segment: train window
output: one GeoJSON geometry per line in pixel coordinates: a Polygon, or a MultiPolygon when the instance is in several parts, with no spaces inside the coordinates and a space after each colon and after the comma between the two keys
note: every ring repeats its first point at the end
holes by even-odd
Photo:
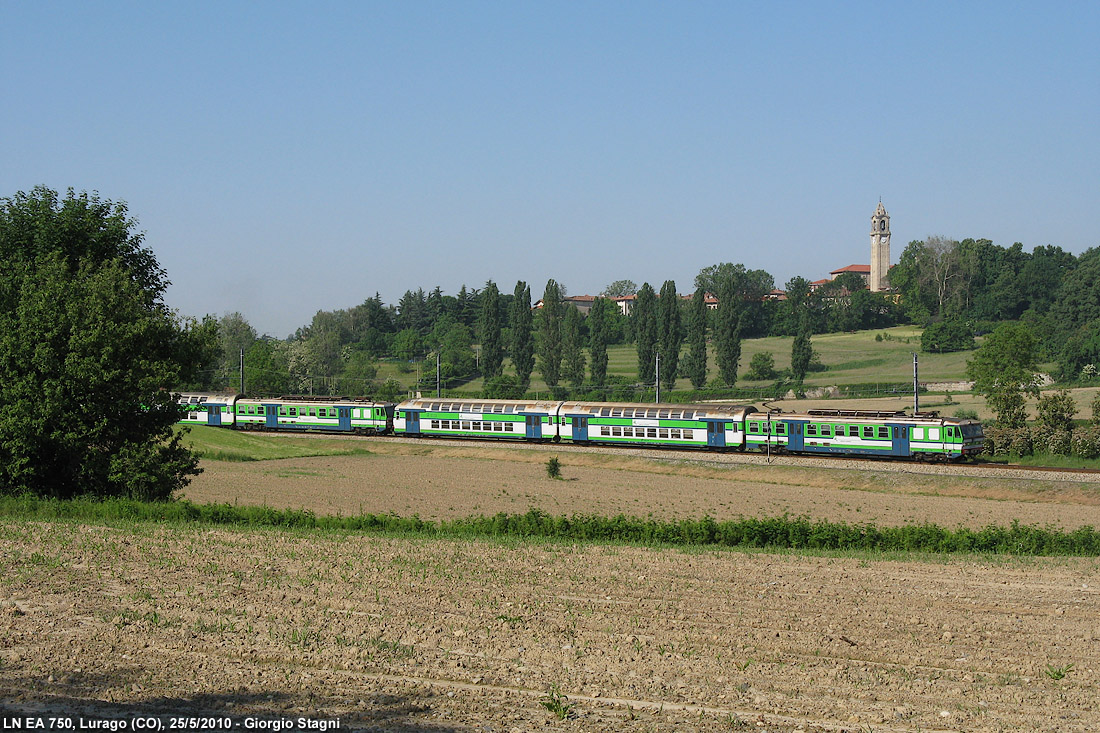
{"type": "Polygon", "coordinates": [[[648,437],[651,438],[656,438],[657,436],[657,428],[649,428],[647,429],[648,433],[648,437]]]}
{"type": "Polygon", "coordinates": [[[822,437],[832,437],[832,426],[828,425],[822,425],[820,433],[822,437]]]}
{"type": "Polygon", "coordinates": [[[623,412],[622,408],[614,408],[611,412],[611,417],[623,417],[623,412]]]}
{"type": "Polygon", "coordinates": [[[863,438],[868,439],[874,439],[874,427],[870,426],[863,426],[863,438]]]}
{"type": "Polygon", "coordinates": [[[504,430],[507,432],[513,432],[514,430],[513,423],[509,422],[504,424],[504,430]]]}
{"type": "Polygon", "coordinates": [[[613,437],[622,437],[622,428],[613,425],[612,429],[612,433],[613,437]]]}
{"type": "Polygon", "coordinates": [[[661,409],[659,413],[659,417],[662,418],[668,418],[669,416],[669,410],[665,409],[661,409]]]}
{"type": "Polygon", "coordinates": [[[659,438],[664,439],[670,438],[669,437],[669,433],[668,429],[662,428],[659,431],[659,438]]]}
{"type": "Polygon", "coordinates": [[[461,429],[467,431],[471,430],[471,422],[467,421],[461,421],[460,426],[461,424],[461,429]]]}
{"type": "Polygon", "coordinates": [[[482,428],[482,423],[478,421],[474,421],[473,423],[472,421],[472,429],[476,431],[480,431],[482,428]]]}
{"type": "Polygon", "coordinates": [[[433,429],[440,429],[440,421],[436,420],[431,420],[430,423],[430,427],[433,429]]]}
{"type": "Polygon", "coordinates": [[[609,426],[600,426],[600,435],[606,437],[611,436],[611,431],[609,426]]]}
{"type": "Polygon", "coordinates": [[[859,426],[848,426],[848,436],[853,437],[859,438],[859,426]]]}
{"type": "Polygon", "coordinates": [[[817,436],[817,424],[807,424],[806,429],[806,435],[811,436],[817,436]]]}
{"type": "Polygon", "coordinates": [[[502,423],[493,423],[493,430],[496,432],[502,432],[504,428],[502,423]]]}
{"type": "Polygon", "coordinates": [[[878,438],[882,439],[886,439],[890,438],[890,428],[881,426],[878,429],[878,438]]]}
{"type": "Polygon", "coordinates": [[[787,435],[787,424],[780,422],[778,425],[777,435],[787,435]]]}

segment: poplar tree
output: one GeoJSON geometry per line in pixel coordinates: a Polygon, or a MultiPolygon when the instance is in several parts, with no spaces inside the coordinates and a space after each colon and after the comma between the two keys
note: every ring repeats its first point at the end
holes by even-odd
{"type": "Polygon", "coordinates": [[[554,279],[549,279],[544,292],[538,343],[539,368],[545,382],[549,387],[556,387],[560,380],[562,357],[562,347],[561,328],[562,316],[561,289],[554,279]]]}
{"type": "Polygon", "coordinates": [[[565,310],[562,322],[562,329],[563,375],[575,388],[583,385],[585,378],[585,357],[581,332],[583,317],[578,308],[570,304],[565,310]]]}
{"type": "Polygon", "coordinates": [[[524,281],[517,281],[511,306],[510,321],[511,341],[510,354],[522,392],[526,391],[530,383],[530,379],[534,366],[534,348],[532,327],[531,294],[529,286],[524,281]]]}
{"type": "Polygon", "coordinates": [[[658,338],[656,293],[648,282],[642,285],[637,294],[631,314],[631,318],[634,324],[634,330],[637,348],[638,372],[639,381],[645,384],[652,384],[655,380],[655,365],[654,361],[657,347],[658,338]]]}
{"type": "Polygon", "coordinates": [[[676,291],[676,286],[674,280],[666,280],[662,287],[658,304],[659,318],[659,346],[662,359],[661,370],[661,384],[667,389],[672,389],[676,382],[680,350],[683,338],[680,299],[676,291]]]}
{"type": "Polygon", "coordinates": [[[741,354],[741,300],[736,280],[731,277],[723,280],[720,285],[719,303],[715,327],[716,359],[722,381],[729,387],[733,387],[736,382],[739,362],[741,354]]]}
{"type": "Polygon", "coordinates": [[[500,375],[503,361],[503,350],[502,321],[499,289],[490,279],[481,295],[481,305],[479,323],[479,337],[481,348],[480,364],[482,373],[487,379],[500,375]]]}
{"type": "Polygon", "coordinates": [[[588,319],[591,371],[591,377],[594,385],[601,386],[606,382],[608,361],[607,344],[610,313],[608,309],[615,307],[612,301],[598,296],[594,301],[588,319]]]}
{"type": "Polygon", "coordinates": [[[705,299],[706,291],[702,288],[698,288],[694,294],[690,305],[687,324],[687,338],[689,346],[689,351],[685,360],[684,369],[694,388],[699,390],[706,385],[707,361],[707,345],[706,341],[707,315],[705,299]]]}

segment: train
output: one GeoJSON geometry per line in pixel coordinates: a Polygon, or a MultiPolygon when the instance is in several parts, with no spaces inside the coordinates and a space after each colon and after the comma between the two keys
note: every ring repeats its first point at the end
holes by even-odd
{"type": "Polygon", "coordinates": [[[416,397],[397,403],[335,397],[284,396],[277,399],[249,399],[235,394],[189,393],[179,396],[183,424],[218,426],[244,430],[298,431],[468,439],[488,439],[592,445],[675,448],[811,455],[842,455],[937,461],[957,461],[974,457],[984,451],[984,430],[978,420],[940,416],[934,412],[868,411],[825,409],[791,412],[729,404],[658,404],[416,397]]]}

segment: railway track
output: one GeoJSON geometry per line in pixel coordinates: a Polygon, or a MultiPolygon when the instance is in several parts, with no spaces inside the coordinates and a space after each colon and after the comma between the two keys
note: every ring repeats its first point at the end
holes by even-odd
{"type": "MultiPolygon", "coordinates": [[[[501,447],[517,450],[549,452],[581,452],[608,455],[628,455],[650,459],[719,466],[741,464],[774,465],[813,468],[827,467],[836,469],[936,475],[971,476],[977,478],[1031,479],[1044,478],[1048,480],[1100,484],[1100,469],[1032,466],[986,462],[936,463],[895,459],[870,459],[848,456],[817,456],[782,454],[765,455],[760,453],[716,452],[697,450],[656,449],[646,446],[627,446],[569,445],[502,440],[452,439],[429,437],[375,436],[371,437],[314,433],[315,437],[334,437],[415,445],[501,447]]],[[[288,435],[272,431],[271,435],[288,435]]],[[[308,434],[295,433],[299,438],[308,434]]]]}

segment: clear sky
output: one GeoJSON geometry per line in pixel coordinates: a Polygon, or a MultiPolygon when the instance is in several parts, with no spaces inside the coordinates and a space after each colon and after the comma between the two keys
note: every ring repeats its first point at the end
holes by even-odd
{"type": "Polygon", "coordinates": [[[63,2],[2,0],[0,9],[0,197],[41,184],[126,201],[172,282],[166,300],[184,315],[241,311],[259,331],[282,337],[308,323],[316,311],[352,307],[377,292],[391,304],[407,289],[480,287],[491,278],[507,293],[523,278],[538,298],[549,276],[565,284],[571,294],[597,293],[613,280],[675,281],[684,293],[701,267],[728,260],[771,272],[780,286],[794,274],[816,279],[843,265],[869,262],[869,220],[880,197],[891,215],[894,262],[907,242],[931,235],[991,238],[996,244],[1058,245],[1077,254],[1100,243],[1100,3],[1094,2],[457,2],[63,2]]]}

